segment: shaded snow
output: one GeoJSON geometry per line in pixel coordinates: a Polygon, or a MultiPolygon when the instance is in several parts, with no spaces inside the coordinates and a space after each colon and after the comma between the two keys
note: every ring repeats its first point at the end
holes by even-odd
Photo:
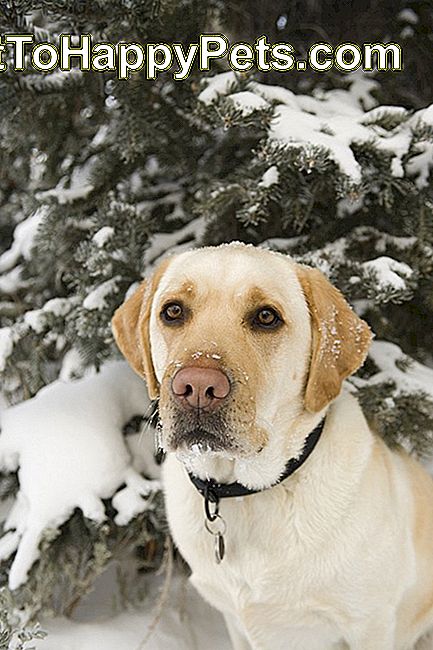
{"type": "MultiPolygon", "coordinates": [[[[185,580],[184,576],[175,575],[171,582],[167,600],[163,606],[159,620],[155,621],[157,615],[155,607],[157,602],[160,585],[153,576],[149,584],[149,596],[141,607],[128,610],[115,616],[110,616],[105,612],[96,611],[91,622],[72,621],[61,618],[42,622],[42,627],[49,633],[45,640],[35,642],[36,650],[106,650],[232,650],[223,618],[219,612],[209,606],[185,580]]],[[[92,600],[97,600],[99,609],[101,600],[108,598],[104,592],[111,592],[109,584],[107,589],[107,576],[102,576],[104,583],[91,599],[87,598],[82,608],[88,618],[93,605],[92,600]]]]}
{"type": "Polygon", "coordinates": [[[206,224],[204,217],[200,217],[193,220],[178,230],[171,233],[157,233],[151,236],[149,248],[145,251],[144,263],[147,268],[151,266],[164,254],[168,252],[171,254],[178,254],[186,250],[190,249],[195,242],[199,242],[204,232],[206,224]]]}
{"type": "Polygon", "coordinates": [[[419,118],[428,125],[433,126],[433,104],[431,105],[425,109],[418,111],[415,114],[415,118],[419,118]]]}
{"type": "Polygon", "coordinates": [[[94,188],[92,181],[92,173],[94,168],[98,161],[98,157],[96,155],[89,158],[83,165],[74,167],[70,180],[66,175],[61,179],[54,188],[38,192],[37,198],[44,200],[51,197],[56,198],[59,204],[66,204],[71,203],[77,200],[86,198],[94,188]]]}
{"type": "Polygon", "coordinates": [[[270,107],[270,104],[264,99],[258,95],[252,92],[248,91],[242,91],[230,95],[229,98],[232,101],[236,108],[240,110],[244,116],[248,115],[257,110],[268,108],[270,107]]]}
{"type": "Polygon", "coordinates": [[[0,372],[4,370],[6,363],[8,358],[12,352],[13,348],[13,331],[11,327],[4,327],[0,329],[0,372]]]}
{"type": "Polygon", "coordinates": [[[387,105],[385,106],[379,106],[372,109],[366,112],[364,116],[363,123],[366,124],[371,123],[385,117],[385,115],[389,115],[389,114],[400,117],[404,117],[408,114],[408,110],[401,106],[387,105]]]}
{"type": "Polygon", "coordinates": [[[433,166],[433,142],[421,142],[416,144],[416,154],[408,161],[407,166],[408,172],[412,175],[417,177],[415,182],[418,188],[421,189],[428,186],[429,177],[433,166]]]}
{"type": "Polygon", "coordinates": [[[403,8],[397,15],[397,20],[404,22],[409,23],[413,25],[418,24],[419,20],[419,18],[417,14],[410,8],[403,8]]]}
{"type": "Polygon", "coordinates": [[[433,398],[433,369],[410,359],[410,364],[408,368],[403,371],[396,364],[405,357],[398,345],[384,341],[373,341],[369,353],[369,354],[380,371],[367,380],[369,385],[379,384],[383,382],[391,381],[395,382],[398,391],[407,391],[412,393],[417,390],[423,391],[427,393],[433,398]]]}
{"type": "Polygon", "coordinates": [[[274,184],[278,183],[279,177],[279,173],[277,167],[274,165],[267,170],[263,175],[259,183],[259,187],[269,187],[274,184]]]}
{"type": "Polygon", "coordinates": [[[17,262],[21,256],[26,260],[30,259],[30,253],[33,246],[34,239],[40,224],[48,211],[48,206],[42,206],[36,210],[33,214],[16,226],[14,232],[12,246],[0,256],[0,273],[10,270],[17,262]]]}
{"type": "Polygon", "coordinates": [[[231,71],[225,72],[203,80],[203,84],[207,87],[199,94],[198,99],[207,104],[211,103],[221,94],[226,94],[232,85],[236,83],[237,78],[235,73],[231,71]]]}
{"type": "Polygon", "coordinates": [[[5,273],[0,276],[0,292],[7,294],[11,294],[19,290],[26,282],[22,280],[21,275],[22,269],[21,265],[19,265],[9,270],[11,271],[5,273]]]}
{"type": "Polygon", "coordinates": [[[119,280],[119,276],[116,276],[108,280],[103,283],[90,292],[83,301],[83,307],[88,310],[103,310],[106,306],[106,298],[116,291],[119,280]]]}
{"type": "Polygon", "coordinates": [[[69,381],[73,379],[82,375],[84,367],[84,361],[80,354],[78,350],[72,348],[65,353],[62,360],[62,364],[61,369],[59,375],[59,379],[63,381],[69,381]]]}
{"type": "Polygon", "coordinates": [[[45,528],[56,528],[69,518],[76,507],[80,508],[85,516],[99,523],[106,517],[101,499],[110,498],[121,485],[126,486],[113,497],[113,504],[118,512],[116,523],[126,526],[131,516],[146,509],[146,501],[141,497],[160,486],[142,478],[131,465],[132,460],[122,434],[122,427],[132,416],[144,413],[149,404],[143,381],[123,362],[111,362],[102,367],[101,372],[70,383],[56,381],[44,388],[33,398],[3,411],[1,415],[0,455],[0,469],[10,473],[18,469],[20,491],[5,523],[6,534],[0,539],[0,559],[6,558],[17,550],[9,575],[9,585],[13,589],[23,583],[31,566],[38,556],[38,545],[45,528]]]}
{"type": "Polygon", "coordinates": [[[24,316],[24,322],[32,329],[36,332],[42,332],[46,325],[47,321],[47,317],[51,314],[57,317],[63,317],[68,314],[72,307],[72,301],[67,298],[55,298],[46,302],[42,308],[34,310],[27,311],[24,316]]]}
{"type": "Polygon", "coordinates": [[[92,238],[92,241],[101,249],[105,244],[108,241],[113,237],[115,231],[113,227],[108,226],[104,226],[98,230],[92,238]]]}
{"type": "Polygon", "coordinates": [[[92,147],[96,148],[104,144],[107,140],[110,130],[108,124],[102,124],[98,129],[91,142],[92,147]]]}

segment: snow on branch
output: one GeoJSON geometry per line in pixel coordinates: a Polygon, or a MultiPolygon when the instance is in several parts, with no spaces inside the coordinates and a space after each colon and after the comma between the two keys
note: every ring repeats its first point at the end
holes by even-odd
{"type": "Polygon", "coordinates": [[[76,508],[80,508],[86,517],[100,524],[106,517],[102,499],[111,498],[120,487],[125,486],[114,496],[113,505],[118,513],[114,521],[119,525],[126,525],[130,519],[147,508],[145,497],[159,488],[159,482],[144,479],[134,468],[122,434],[122,428],[131,417],[144,413],[149,403],[143,383],[124,362],[110,362],[104,366],[99,374],[93,374],[74,382],[55,381],[43,389],[33,398],[3,411],[1,415],[0,458],[0,469],[7,472],[18,471],[20,490],[5,523],[5,534],[0,540],[0,559],[4,560],[17,550],[9,575],[9,587],[15,589],[25,582],[31,566],[38,558],[38,546],[45,529],[58,527],[70,517],[76,508]]]}
{"type": "Polygon", "coordinates": [[[235,87],[241,83],[233,72],[226,72],[205,80],[206,87],[197,98],[205,105],[227,106],[227,101],[245,118],[253,113],[274,108],[268,129],[268,140],[287,147],[318,147],[325,151],[343,173],[353,184],[359,185],[362,178],[362,170],[353,150],[354,145],[370,145],[389,156],[392,175],[400,179],[407,173],[415,178],[419,188],[426,186],[428,177],[433,164],[433,140],[427,134],[414,147],[413,143],[417,130],[433,123],[433,106],[418,111],[413,114],[399,106],[372,107],[376,104],[370,93],[376,86],[376,82],[363,76],[353,76],[348,90],[336,89],[325,92],[316,91],[313,96],[292,93],[289,89],[254,82],[242,83],[247,88],[239,91],[235,87]],[[387,128],[389,122],[394,128],[387,128]]]}
{"type": "Polygon", "coordinates": [[[41,206],[31,215],[17,225],[14,231],[12,246],[0,256],[0,274],[10,270],[22,256],[25,259],[30,259],[31,250],[33,246],[34,239],[41,223],[48,212],[48,206],[41,206]]]}
{"type": "Polygon", "coordinates": [[[397,391],[402,392],[411,392],[420,391],[427,394],[433,399],[433,370],[424,365],[405,356],[398,345],[384,341],[373,341],[369,354],[379,371],[367,380],[370,385],[377,384],[381,384],[385,382],[393,382],[396,386],[397,391]]]}
{"type": "Polygon", "coordinates": [[[386,256],[382,256],[375,259],[363,263],[362,266],[367,272],[371,272],[378,283],[380,288],[388,288],[398,292],[407,288],[406,281],[412,277],[413,271],[408,265],[386,256]]]}

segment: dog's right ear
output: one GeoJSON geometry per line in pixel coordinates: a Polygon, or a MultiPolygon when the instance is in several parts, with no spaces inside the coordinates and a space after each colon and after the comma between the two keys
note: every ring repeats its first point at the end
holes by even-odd
{"type": "Polygon", "coordinates": [[[115,312],[111,322],[115,340],[120,350],[136,373],[145,378],[150,399],[156,399],[159,394],[159,386],[152,360],[150,342],[149,324],[153,298],[159,282],[169,263],[167,258],[157,268],[150,280],[144,280],[137,289],[115,312]]]}

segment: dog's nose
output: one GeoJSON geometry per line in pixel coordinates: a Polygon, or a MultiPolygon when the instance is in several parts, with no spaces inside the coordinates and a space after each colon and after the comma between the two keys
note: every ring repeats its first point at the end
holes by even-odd
{"type": "Polygon", "coordinates": [[[218,406],[230,393],[230,384],[228,378],[221,370],[209,368],[191,367],[185,367],[177,372],[172,381],[172,391],[177,398],[186,405],[196,408],[201,408],[212,409],[218,406]]]}

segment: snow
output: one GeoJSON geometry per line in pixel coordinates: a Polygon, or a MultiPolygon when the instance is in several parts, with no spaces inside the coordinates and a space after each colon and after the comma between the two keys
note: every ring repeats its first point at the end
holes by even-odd
{"type": "Polygon", "coordinates": [[[433,167],[433,142],[421,142],[416,145],[417,153],[407,162],[407,167],[409,174],[417,177],[415,183],[420,190],[428,186],[429,175],[433,167]]]}
{"type": "Polygon", "coordinates": [[[428,125],[433,126],[433,104],[423,110],[419,111],[415,114],[415,118],[419,118],[428,125]]]}
{"type": "Polygon", "coordinates": [[[351,127],[347,132],[340,130],[340,139],[336,137],[335,130],[332,135],[323,131],[324,125],[321,119],[309,113],[300,111],[286,106],[279,106],[270,127],[270,138],[281,144],[292,147],[298,147],[302,145],[314,145],[326,149],[331,157],[345,174],[349,175],[355,183],[361,182],[361,169],[352,152],[349,145],[353,135],[351,127]]]}
{"type": "Polygon", "coordinates": [[[109,133],[109,126],[106,124],[102,124],[98,129],[90,144],[92,148],[97,148],[106,143],[109,133]]]}
{"type": "Polygon", "coordinates": [[[45,640],[35,642],[35,649],[40,650],[107,650],[198,650],[202,648],[209,650],[232,650],[223,618],[219,612],[209,606],[178,571],[171,580],[166,601],[163,605],[159,617],[155,604],[158,600],[158,592],[162,588],[153,576],[148,585],[148,596],[141,607],[132,608],[114,616],[110,615],[111,610],[92,612],[94,605],[93,601],[97,601],[97,608],[111,590],[106,575],[102,576],[102,583],[95,593],[86,598],[81,610],[87,620],[70,620],[59,618],[49,621],[42,621],[42,627],[49,633],[45,640]],[[93,620],[89,621],[89,609],[93,616],[93,620]]]}
{"type": "Polygon", "coordinates": [[[21,277],[22,267],[19,265],[9,270],[11,271],[5,273],[0,276],[0,292],[7,294],[11,294],[19,290],[24,284],[24,282],[21,277]]]}
{"type": "Polygon", "coordinates": [[[57,317],[63,317],[72,309],[72,300],[65,298],[55,298],[46,302],[41,309],[31,310],[27,311],[24,316],[24,322],[33,330],[38,333],[42,332],[46,325],[47,321],[47,316],[51,314],[57,317]]]}
{"type": "Polygon", "coordinates": [[[24,322],[32,329],[36,332],[39,333],[43,331],[45,325],[45,321],[44,316],[42,309],[38,309],[36,310],[30,310],[25,313],[24,318],[24,322]]]}
{"type": "Polygon", "coordinates": [[[113,236],[115,231],[113,227],[108,226],[104,226],[96,232],[94,236],[93,235],[92,240],[96,245],[97,247],[102,248],[108,240],[109,241],[113,236]]]}
{"type": "Polygon", "coordinates": [[[38,545],[45,529],[58,527],[69,518],[76,507],[80,508],[85,516],[99,523],[105,519],[104,507],[101,500],[112,496],[121,485],[126,484],[113,498],[113,504],[117,511],[116,524],[126,525],[132,516],[146,509],[146,500],[142,498],[159,487],[159,483],[146,480],[135,471],[122,434],[122,427],[132,416],[144,413],[149,404],[143,381],[123,362],[110,362],[103,367],[100,373],[87,376],[77,381],[68,383],[58,380],[44,388],[33,398],[3,411],[1,415],[0,456],[0,469],[9,472],[18,471],[20,490],[5,523],[6,534],[0,539],[0,559],[5,559],[17,550],[9,575],[9,586],[13,590],[24,582],[33,563],[38,557],[38,545]]]}
{"type": "Polygon", "coordinates": [[[0,256],[0,273],[10,270],[16,264],[20,257],[24,257],[26,260],[30,259],[30,253],[33,246],[34,239],[40,224],[49,211],[47,205],[39,208],[31,215],[26,219],[17,225],[14,231],[13,242],[11,247],[0,256]]]}
{"type": "Polygon", "coordinates": [[[199,242],[204,232],[206,224],[204,217],[200,217],[191,221],[181,228],[171,233],[158,233],[151,236],[149,248],[146,251],[144,258],[144,265],[148,268],[157,262],[162,255],[168,252],[171,254],[179,253],[191,248],[194,242],[199,242]]]}
{"type": "Polygon", "coordinates": [[[229,91],[230,87],[236,83],[237,79],[236,74],[231,71],[225,72],[203,80],[203,84],[207,87],[199,94],[198,99],[206,104],[211,104],[221,94],[225,94],[229,91]]]}
{"type": "Polygon", "coordinates": [[[399,346],[390,342],[376,340],[372,342],[369,354],[380,371],[368,379],[368,385],[380,384],[384,382],[392,381],[396,383],[397,392],[403,392],[407,391],[411,393],[417,390],[422,391],[428,394],[433,398],[433,369],[411,359],[410,364],[408,368],[403,371],[398,367],[397,363],[405,358],[399,346]]]}
{"type": "Polygon", "coordinates": [[[88,310],[103,310],[106,306],[106,298],[117,290],[118,283],[120,279],[118,275],[108,280],[103,283],[90,292],[83,301],[83,307],[88,310]]]}
{"type": "Polygon", "coordinates": [[[12,352],[13,348],[13,332],[11,327],[4,327],[0,329],[0,371],[1,373],[4,369],[8,358],[12,352]]]}
{"type": "Polygon", "coordinates": [[[83,370],[84,362],[78,350],[73,348],[68,350],[63,357],[61,369],[59,374],[59,378],[63,381],[69,381],[76,377],[82,376],[83,370]]]}
{"type": "Polygon", "coordinates": [[[233,103],[237,109],[241,111],[243,116],[249,115],[256,110],[265,109],[270,107],[270,104],[260,96],[249,91],[242,91],[230,95],[229,98],[233,103]]]}
{"type": "Polygon", "coordinates": [[[37,192],[37,198],[44,200],[51,197],[56,198],[59,204],[68,204],[80,199],[86,199],[94,187],[91,181],[93,171],[99,158],[95,155],[90,157],[83,165],[77,165],[73,170],[70,179],[66,175],[62,178],[55,187],[48,190],[37,192]],[[65,187],[68,183],[69,187],[65,187]]]}
{"type": "Polygon", "coordinates": [[[279,173],[277,167],[274,165],[267,170],[263,175],[259,183],[259,187],[269,187],[277,183],[279,179],[279,173]]]}
{"type": "Polygon", "coordinates": [[[397,20],[415,25],[419,22],[419,18],[417,14],[410,8],[406,8],[402,10],[397,14],[397,20]]]}
{"type": "Polygon", "coordinates": [[[375,259],[365,262],[361,265],[365,270],[373,272],[380,287],[388,287],[397,290],[406,290],[406,280],[410,278],[413,274],[413,270],[406,264],[386,256],[382,256],[375,259]]]}
{"type": "Polygon", "coordinates": [[[406,172],[415,177],[419,188],[425,187],[433,164],[433,146],[426,138],[417,144],[414,152],[410,150],[414,130],[419,123],[433,124],[433,105],[410,116],[408,111],[400,106],[378,106],[371,93],[379,84],[366,73],[354,73],[351,78],[349,90],[335,89],[328,91],[316,90],[312,96],[293,93],[287,89],[249,81],[248,89],[230,94],[231,85],[237,80],[235,74],[229,71],[206,80],[207,86],[198,98],[206,104],[216,101],[219,96],[226,96],[247,117],[252,111],[275,106],[268,133],[269,139],[287,147],[302,147],[308,152],[311,147],[319,147],[325,151],[347,177],[355,184],[361,183],[361,169],[352,151],[352,145],[370,143],[390,155],[391,174],[397,178],[402,178],[406,172]],[[401,117],[401,123],[389,130],[380,125],[381,118],[387,115],[401,117]]]}

